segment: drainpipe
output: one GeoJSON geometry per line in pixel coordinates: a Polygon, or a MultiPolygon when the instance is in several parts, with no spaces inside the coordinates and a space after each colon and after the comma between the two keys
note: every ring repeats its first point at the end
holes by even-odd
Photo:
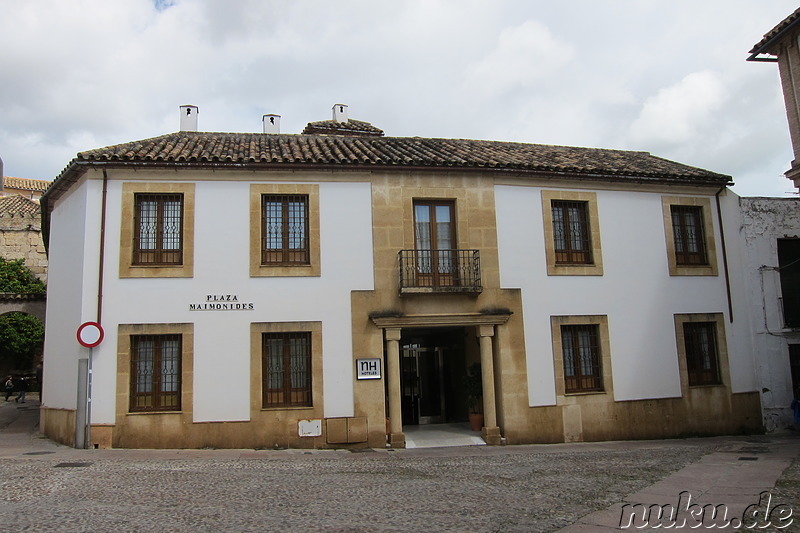
{"type": "Polygon", "coordinates": [[[105,236],[106,214],[107,190],[107,182],[108,180],[107,171],[104,167],[103,172],[103,184],[102,189],[101,212],[100,237],[99,258],[98,292],[97,297],[97,312],[96,323],[102,324],[101,320],[102,316],[103,283],[104,271],[104,248],[105,236]]]}
{"type": "Polygon", "coordinates": [[[729,322],[733,323],[734,319],[733,314],[732,298],[728,265],[727,253],[721,206],[720,201],[720,194],[728,187],[722,187],[715,195],[718,219],[718,223],[720,228],[720,233],[723,263],[723,267],[726,286],[727,298],[729,314],[729,322]]]}

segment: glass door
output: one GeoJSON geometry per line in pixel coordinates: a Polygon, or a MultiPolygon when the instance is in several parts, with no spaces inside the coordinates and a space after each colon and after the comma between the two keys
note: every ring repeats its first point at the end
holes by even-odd
{"type": "Polygon", "coordinates": [[[453,286],[457,284],[456,267],[454,202],[445,201],[417,201],[414,205],[416,253],[417,285],[423,287],[453,286]]]}

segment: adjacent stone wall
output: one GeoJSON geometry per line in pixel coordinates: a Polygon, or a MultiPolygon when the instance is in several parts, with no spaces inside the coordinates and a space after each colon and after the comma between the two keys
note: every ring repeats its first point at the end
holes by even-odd
{"type": "Polygon", "coordinates": [[[47,283],[47,269],[48,265],[47,256],[41,234],[41,225],[38,208],[35,213],[15,212],[6,212],[0,211],[0,256],[11,260],[24,259],[26,266],[43,282],[47,283]]]}

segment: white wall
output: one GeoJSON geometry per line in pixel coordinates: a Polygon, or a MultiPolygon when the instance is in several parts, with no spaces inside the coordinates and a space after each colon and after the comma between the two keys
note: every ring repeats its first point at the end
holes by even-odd
{"type": "Polygon", "coordinates": [[[783,327],[782,309],[779,300],[781,296],[780,275],[778,271],[777,242],[779,238],[800,238],[800,198],[741,198],[742,225],[740,232],[742,244],[747,254],[743,254],[746,285],[751,308],[751,328],[754,333],[753,348],[756,355],[756,368],[765,426],[768,431],[785,428],[793,421],[789,405],[793,397],[787,344],[800,344],[800,332],[783,327]]]}
{"type": "MultiPolygon", "coordinates": [[[[251,278],[249,274],[250,181],[198,181],[195,192],[195,241],[194,274],[192,278],[152,279],[119,279],[119,254],[122,178],[108,183],[107,225],[103,315],[106,338],[94,351],[93,423],[113,423],[115,417],[117,324],[158,323],[194,323],[194,421],[249,421],[250,409],[250,323],[256,322],[321,321],[323,328],[323,374],[325,417],[352,416],[354,408],[350,291],[373,289],[371,192],[369,183],[320,183],[321,277],[251,278]],[[206,294],[236,294],[241,302],[253,302],[255,309],[251,311],[189,311],[189,303],[203,303],[206,294]]],[[[92,301],[91,286],[81,293],[85,301],[92,301]]]]}
{"type": "MultiPolygon", "coordinates": [[[[495,190],[501,279],[504,288],[520,288],[522,293],[530,406],[554,405],[556,401],[550,315],[608,315],[614,396],[617,401],[677,397],[681,394],[673,314],[678,313],[724,313],[728,318],[728,306],[721,257],[720,234],[715,211],[713,220],[720,276],[669,277],[661,194],[644,192],[596,191],[604,268],[604,276],[547,276],[546,266],[541,187],[497,186],[495,190]]],[[[738,361],[732,371],[735,393],[748,388],[747,380],[740,379],[744,367],[738,361]]],[[[740,351],[734,344],[739,340],[728,337],[729,350],[740,351]]]]}
{"type": "Polygon", "coordinates": [[[96,320],[96,311],[98,276],[98,255],[86,244],[99,239],[99,220],[96,216],[99,208],[89,199],[98,194],[98,183],[82,180],[57,202],[52,214],[49,239],[49,265],[47,309],[43,366],[44,406],[52,408],[76,409],[78,360],[89,356],[89,351],[77,342],[76,334],[81,322],[96,320]]]}

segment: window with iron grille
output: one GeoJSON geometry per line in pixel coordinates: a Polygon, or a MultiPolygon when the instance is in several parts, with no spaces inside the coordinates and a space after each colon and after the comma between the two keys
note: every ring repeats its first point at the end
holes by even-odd
{"type": "Polygon", "coordinates": [[[584,324],[580,325],[561,325],[561,337],[565,386],[565,393],[595,392],[603,391],[603,387],[598,338],[598,324],[584,324]]]}
{"type": "Polygon", "coordinates": [[[309,264],[309,230],[308,195],[262,195],[262,227],[261,248],[262,252],[261,263],[265,265],[288,265],[309,264]]]}
{"type": "Polygon", "coordinates": [[[721,384],[718,366],[718,352],[716,336],[716,322],[685,322],[683,326],[688,382],[689,386],[716,385],[721,384]]]}
{"type": "Polygon", "coordinates": [[[781,300],[785,326],[795,328],[800,327],[800,238],[777,239],[778,270],[780,278],[781,300]]]}
{"type": "Polygon", "coordinates": [[[262,333],[262,404],[263,408],[284,407],[312,407],[311,372],[311,332],[287,332],[285,333],[262,333]]]}
{"type": "Polygon", "coordinates": [[[131,335],[131,372],[130,411],[175,411],[181,409],[181,335],[131,335]]]}
{"type": "Polygon", "coordinates": [[[551,203],[556,264],[592,264],[592,258],[591,235],[589,226],[588,207],[588,202],[580,201],[552,200],[551,203]]]}
{"type": "Polygon", "coordinates": [[[135,194],[134,253],[133,263],[140,265],[181,265],[183,260],[183,194],[141,194],[135,194]]]}
{"type": "Polygon", "coordinates": [[[703,214],[702,206],[676,205],[670,205],[674,239],[676,263],[683,266],[708,265],[705,240],[703,214]]]}

